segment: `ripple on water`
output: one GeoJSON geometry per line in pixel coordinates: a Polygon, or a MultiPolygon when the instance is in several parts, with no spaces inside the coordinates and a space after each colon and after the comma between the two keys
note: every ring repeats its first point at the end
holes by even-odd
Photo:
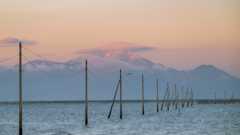
{"type": "MultiPolygon", "coordinates": [[[[170,106],[170,110],[168,112],[165,105],[162,111],[156,112],[156,102],[145,102],[145,115],[142,115],[142,102],[123,102],[123,119],[119,119],[120,112],[119,109],[119,102],[115,102],[112,112],[111,118],[107,119],[111,103],[112,102],[90,102],[89,105],[88,115],[89,125],[84,125],[85,117],[85,103],[67,103],[23,103],[23,133],[31,135],[78,135],[91,134],[96,135],[101,134],[105,135],[110,134],[117,134],[136,135],[141,134],[145,135],[152,134],[157,134],[161,135],[166,134],[181,134],[185,135],[200,134],[240,134],[240,109],[239,105],[212,104],[208,105],[195,104],[191,107],[180,108],[180,115],[178,110],[174,106],[170,106]]],[[[18,134],[18,104],[10,104],[0,103],[0,135],[18,134]]]]}

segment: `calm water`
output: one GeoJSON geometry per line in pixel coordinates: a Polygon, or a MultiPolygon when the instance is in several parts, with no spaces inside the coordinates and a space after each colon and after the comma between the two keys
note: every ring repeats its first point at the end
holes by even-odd
{"type": "MultiPolygon", "coordinates": [[[[240,104],[226,104],[228,105],[220,104],[199,104],[195,103],[192,107],[185,107],[180,109],[180,115],[178,109],[176,110],[172,105],[168,112],[166,106],[164,106],[163,111],[156,112],[156,102],[145,102],[145,116],[142,115],[142,102],[123,102],[123,119],[119,120],[119,104],[117,101],[114,106],[110,120],[107,117],[111,106],[111,102],[90,102],[88,105],[89,125],[84,126],[85,115],[84,111],[85,105],[84,103],[65,103],[23,103],[23,134],[30,135],[61,135],[104,134],[135,135],[142,134],[146,135],[153,134],[181,134],[185,135],[200,134],[220,135],[231,134],[235,135],[240,133],[240,104]]],[[[18,134],[18,103],[13,103],[9,104],[4,103],[0,103],[0,135],[13,135],[18,134]]],[[[158,107],[162,107],[160,103],[158,107]]]]}

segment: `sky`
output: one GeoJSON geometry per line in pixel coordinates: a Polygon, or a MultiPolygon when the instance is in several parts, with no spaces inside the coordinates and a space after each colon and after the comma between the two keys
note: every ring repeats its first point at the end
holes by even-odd
{"type": "MultiPolygon", "coordinates": [[[[152,50],[137,52],[138,55],[146,58],[156,63],[160,63],[166,66],[180,70],[189,70],[194,68],[203,64],[211,64],[231,74],[240,78],[240,64],[239,60],[240,56],[240,0],[183,0],[179,1],[159,0],[120,0],[116,1],[108,0],[71,0],[67,1],[63,0],[50,0],[46,1],[38,0],[24,0],[18,1],[0,0],[0,45],[4,45],[11,43],[15,44],[19,41],[24,42],[29,49],[43,56],[56,61],[67,61],[80,55],[72,52],[83,49],[89,49],[116,42],[124,42],[137,44],[157,48],[152,50]]],[[[18,52],[18,47],[7,47],[9,48],[0,47],[0,60],[16,55],[18,52]]],[[[12,66],[18,62],[18,58],[2,63],[7,66],[12,66]]],[[[35,58],[32,54],[23,50],[23,54],[28,57],[35,58]]]]}

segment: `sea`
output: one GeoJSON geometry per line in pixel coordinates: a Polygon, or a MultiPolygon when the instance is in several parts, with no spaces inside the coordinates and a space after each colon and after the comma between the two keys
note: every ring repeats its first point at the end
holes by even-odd
{"type": "MultiPolygon", "coordinates": [[[[23,114],[23,135],[240,135],[240,104],[198,104],[195,102],[187,107],[186,104],[182,109],[181,104],[176,110],[172,103],[167,111],[167,106],[163,105],[163,109],[161,111],[162,102],[159,102],[159,111],[157,112],[157,101],[145,101],[144,106],[144,116],[142,113],[142,101],[123,101],[122,106],[122,119],[120,119],[120,103],[115,101],[110,119],[107,118],[111,107],[112,101],[93,101],[88,103],[88,125],[85,125],[85,102],[24,102],[22,106],[23,114]]],[[[17,135],[19,132],[19,106],[17,102],[0,102],[0,135],[17,135]]]]}

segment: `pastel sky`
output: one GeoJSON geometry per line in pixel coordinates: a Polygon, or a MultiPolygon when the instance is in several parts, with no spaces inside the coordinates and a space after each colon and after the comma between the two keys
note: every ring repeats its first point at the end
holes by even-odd
{"type": "MultiPolygon", "coordinates": [[[[0,45],[21,41],[27,44],[29,49],[50,59],[58,61],[65,61],[77,57],[79,54],[72,53],[81,49],[89,49],[115,42],[125,42],[148,46],[157,48],[158,49],[139,52],[136,53],[157,63],[180,70],[189,70],[203,64],[211,64],[231,74],[240,78],[240,0],[183,0],[179,1],[159,0],[66,0],[23,0],[19,1],[15,0],[0,0],[0,45]],[[15,40],[5,40],[10,37],[15,40]]],[[[0,60],[10,57],[18,53],[18,47],[12,47],[8,48],[0,48],[0,60]]],[[[1,64],[11,66],[17,63],[17,58],[1,64]]],[[[23,52],[25,56],[34,58],[29,52],[23,52]]]]}

